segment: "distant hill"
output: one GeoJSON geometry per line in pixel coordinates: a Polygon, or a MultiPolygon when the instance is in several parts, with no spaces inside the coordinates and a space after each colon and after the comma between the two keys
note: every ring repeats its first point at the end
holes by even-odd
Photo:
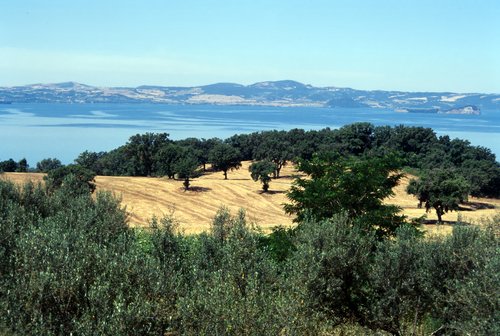
{"type": "Polygon", "coordinates": [[[10,87],[0,87],[0,101],[16,103],[147,103],[192,104],[247,105],[274,106],[301,106],[357,108],[364,107],[393,109],[403,111],[414,111],[423,110],[440,112],[451,111],[458,114],[465,107],[470,107],[474,112],[478,112],[482,109],[500,109],[500,94],[463,93],[441,92],[413,92],[370,90],[358,90],[349,88],[327,87],[317,87],[290,80],[260,82],[250,85],[244,85],[233,83],[218,83],[209,85],[192,87],[170,87],[145,85],[133,88],[127,87],[95,87],[73,82],[50,84],[38,84],[10,87]]]}

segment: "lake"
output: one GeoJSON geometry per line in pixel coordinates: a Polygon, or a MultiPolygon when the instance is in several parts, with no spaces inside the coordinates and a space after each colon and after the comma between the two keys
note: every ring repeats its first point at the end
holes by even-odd
{"type": "Polygon", "coordinates": [[[363,108],[356,109],[340,108],[227,106],[205,105],[118,104],[16,104],[0,105],[0,160],[11,158],[17,161],[24,157],[32,167],[43,158],[56,157],[64,163],[71,163],[83,150],[98,151],[107,151],[124,144],[132,134],[148,132],[167,132],[173,140],[189,137],[206,138],[216,137],[226,138],[234,134],[276,129],[287,130],[294,128],[312,129],[335,128],[354,122],[370,122],[376,125],[399,125],[432,127],[438,135],[448,134],[452,138],[456,137],[469,140],[472,144],[488,147],[499,157],[500,153],[500,111],[485,110],[480,116],[464,115],[422,114],[398,113],[390,110],[363,108]]]}

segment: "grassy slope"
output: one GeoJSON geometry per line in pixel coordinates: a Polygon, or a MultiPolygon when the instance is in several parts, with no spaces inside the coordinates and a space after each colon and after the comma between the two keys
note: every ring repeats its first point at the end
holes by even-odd
{"type": "MultiPolygon", "coordinates": [[[[187,233],[196,233],[207,229],[217,210],[223,205],[227,206],[234,213],[241,208],[245,208],[249,219],[255,222],[265,230],[278,225],[292,225],[292,218],[283,213],[282,204],[288,202],[285,193],[293,180],[293,174],[298,173],[291,167],[285,167],[282,172],[282,178],[271,181],[269,194],[260,193],[261,184],[250,179],[248,168],[249,163],[245,162],[240,170],[228,172],[228,180],[224,180],[222,173],[208,173],[192,182],[193,190],[185,192],[182,187],[182,181],[169,180],[165,178],[119,177],[98,176],[95,181],[99,190],[110,190],[122,199],[122,203],[130,214],[130,223],[134,226],[146,226],[149,219],[155,215],[159,217],[173,212],[174,217],[180,222],[181,228],[187,233]]],[[[477,222],[484,217],[489,217],[498,213],[500,208],[500,200],[494,199],[478,199],[472,198],[467,206],[459,213],[465,221],[477,222]]],[[[396,196],[386,201],[403,207],[405,214],[410,217],[418,217],[425,214],[425,209],[417,209],[417,199],[405,193],[405,189],[409,179],[405,178],[400,185],[395,188],[396,196]]],[[[19,183],[29,180],[41,181],[44,174],[20,173],[5,173],[2,178],[12,180],[19,183]]],[[[426,225],[427,230],[438,233],[448,233],[452,228],[448,225],[426,225]]],[[[456,221],[458,215],[457,211],[443,215],[444,221],[456,221]]],[[[426,217],[430,220],[436,220],[435,213],[429,213],[426,217]]]]}

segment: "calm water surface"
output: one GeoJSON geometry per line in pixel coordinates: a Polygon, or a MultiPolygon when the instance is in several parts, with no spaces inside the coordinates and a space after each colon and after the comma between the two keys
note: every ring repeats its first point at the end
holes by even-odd
{"type": "Polygon", "coordinates": [[[124,144],[132,134],[148,132],[168,132],[173,139],[180,139],[188,137],[209,138],[214,137],[225,138],[237,133],[249,133],[255,131],[276,129],[287,130],[294,128],[312,129],[335,128],[354,122],[365,121],[378,125],[403,125],[431,127],[440,135],[448,134],[452,139],[456,137],[469,140],[472,144],[488,147],[500,158],[500,111],[483,111],[481,116],[396,113],[391,110],[370,109],[314,108],[301,108],[195,105],[121,104],[14,104],[0,106],[0,160],[11,158],[18,160],[25,157],[32,167],[43,158],[56,157],[65,163],[71,163],[83,150],[100,151],[107,151],[124,144]]]}

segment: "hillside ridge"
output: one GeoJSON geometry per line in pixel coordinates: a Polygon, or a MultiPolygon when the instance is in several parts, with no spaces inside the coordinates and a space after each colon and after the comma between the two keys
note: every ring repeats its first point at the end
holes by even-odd
{"type": "Polygon", "coordinates": [[[151,103],[174,104],[205,104],[228,105],[270,106],[283,106],[359,108],[379,108],[399,110],[424,109],[440,111],[459,110],[469,106],[475,110],[488,109],[500,109],[500,94],[468,93],[438,92],[414,92],[371,90],[361,90],[331,86],[327,87],[317,87],[291,80],[282,80],[278,81],[265,81],[247,85],[232,83],[217,83],[206,85],[189,87],[144,85],[136,87],[99,87],[73,82],[67,82],[51,84],[37,84],[7,87],[0,87],[0,101],[14,103],[151,103]]]}

